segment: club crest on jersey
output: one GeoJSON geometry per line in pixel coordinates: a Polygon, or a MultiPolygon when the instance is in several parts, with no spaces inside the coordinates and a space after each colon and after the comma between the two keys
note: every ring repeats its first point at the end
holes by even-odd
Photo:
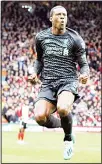
{"type": "Polygon", "coordinates": [[[64,56],[68,56],[69,51],[68,50],[67,48],[64,48],[63,53],[64,56]]]}

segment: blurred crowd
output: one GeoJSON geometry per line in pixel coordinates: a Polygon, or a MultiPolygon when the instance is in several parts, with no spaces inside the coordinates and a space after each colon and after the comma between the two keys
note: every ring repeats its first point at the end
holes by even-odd
{"type": "Polygon", "coordinates": [[[80,85],[79,90],[81,97],[73,106],[73,113],[74,121],[75,125],[86,126],[100,126],[101,120],[101,75],[102,71],[101,60],[102,47],[101,36],[101,2],[82,2],[72,2],[64,1],[66,2],[58,1],[33,1],[27,2],[9,1],[2,1],[1,6],[1,28],[2,32],[1,36],[2,52],[2,115],[10,122],[15,122],[19,121],[21,114],[22,105],[29,99],[29,116],[31,117],[35,116],[33,112],[35,100],[41,85],[41,82],[33,86],[27,81],[28,75],[32,72],[32,68],[34,61],[36,57],[35,48],[35,42],[34,38],[37,32],[41,31],[43,29],[47,28],[52,25],[49,20],[49,14],[52,7],[56,5],[60,5],[64,6],[67,10],[68,14],[68,27],[69,27],[77,31],[82,36],[85,41],[86,45],[86,50],[87,58],[90,68],[90,80],[87,85],[80,85]],[[27,6],[32,7],[28,9],[27,6]]]}

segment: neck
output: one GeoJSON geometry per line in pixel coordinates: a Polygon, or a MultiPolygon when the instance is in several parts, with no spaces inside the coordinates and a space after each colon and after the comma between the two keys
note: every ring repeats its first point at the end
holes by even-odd
{"type": "Polygon", "coordinates": [[[52,34],[57,35],[63,35],[66,31],[66,29],[60,29],[51,27],[53,28],[51,30],[52,34]]]}

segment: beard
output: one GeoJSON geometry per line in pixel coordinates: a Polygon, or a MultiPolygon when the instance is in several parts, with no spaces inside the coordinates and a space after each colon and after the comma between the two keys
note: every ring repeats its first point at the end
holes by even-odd
{"type": "Polygon", "coordinates": [[[59,26],[59,30],[64,30],[66,28],[65,24],[60,24],[59,26]]]}

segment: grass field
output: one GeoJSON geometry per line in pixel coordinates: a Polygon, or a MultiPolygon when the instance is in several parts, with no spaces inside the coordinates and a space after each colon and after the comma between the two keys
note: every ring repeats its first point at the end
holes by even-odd
{"type": "Polygon", "coordinates": [[[59,132],[30,132],[26,132],[25,137],[25,144],[23,145],[18,144],[17,141],[17,132],[2,132],[2,163],[101,163],[101,134],[99,133],[76,133],[76,138],[75,149],[74,151],[75,153],[72,159],[70,160],[63,160],[63,151],[64,145],[62,140],[63,138],[63,133],[59,132]]]}

